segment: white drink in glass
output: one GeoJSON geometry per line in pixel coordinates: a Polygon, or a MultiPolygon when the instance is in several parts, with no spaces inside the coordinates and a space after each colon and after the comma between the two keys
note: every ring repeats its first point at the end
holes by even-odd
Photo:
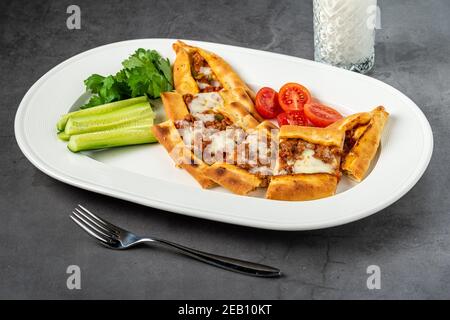
{"type": "Polygon", "coordinates": [[[377,10],[377,0],[313,0],[314,20],[314,30],[315,60],[321,62],[362,73],[368,72],[374,66],[374,55],[375,25],[377,10]]]}

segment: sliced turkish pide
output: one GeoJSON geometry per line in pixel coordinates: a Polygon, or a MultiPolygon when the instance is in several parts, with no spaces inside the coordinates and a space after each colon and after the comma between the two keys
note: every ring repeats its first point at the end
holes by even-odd
{"type": "Polygon", "coordinates": [[[334,128],[345,132],[344,150],[341,165],[342,172],[354,180],[360,182],[365,177],[379,146],[384,126],[388,119],[389,115],[381,105],[370,112],[358,113],[342,119],[329,126],[328,128],[334,128]]]}
{"type": "Polygon", "coordinates": [[[213,181],[204,175],[204,171],[207,166],[202,160],[196,157],[192,151],[184,144],[183,140],[174,124],[172,120],[168,120],[152,127],[152,130],[156,138],[159,142],[166,150],[177,166],[185,170],[204,188],[210,188],[216,185],[213,181]]]}
{"type": "Polygon", "coordinates": [[[366,175],[372,161],[375,156],[380,144],[382,133],[389,116],[389,115],[382,106],[381,106],[376,108],[370,113],[372,117],[369,123],[365,126],[354,128],[350,134],[350,140],[346,148],[346,152],[341,165],[341,168],[344,173],[353,179],[359,182],[363,180],[366,175]]]}
{"type": "Polygon", "coordinates": [[[220,185],[236,194],[244,195],[249,193],[259,187],[267,187],[271,177],[272,177],[275,164],[277,146],[275,146],[278,129],[269,121],[264,121],[255,128],[248,130],[238,138],[234,140],[235,144],[235,148],[231,157],[227,157],[224,161],[218,160],[209,167],[205,169],[205,175],[220,185]]]}
{"type": "MultiPolygon", "coordinates": [[[[181,95],[173,92],[167,93],[162,93],[162,99],[166,112],[178,135],[177,141],[181,140],[184,150],[191,152],[202,175],[237,194],[246,194],[258,187],[267,185],[267,178],[271,173],[274,162],[270,157],[275,154],[271,145],[273,131],[276,127],[267,121],[260,124],[236,99],[235,89],[216,92],[206,92],[193,95],[189,94],[181,95]]],[[[168,137],[161,134],[155,134],[158,140],[162,137],[171,142],[160,141],[170,153],[170,146],[174,144],[174,135],[168,137]]],[[[175,163],[190,158],[185,156],[181,157],[175,152],[175,163]]],[[[159,132],[162,128],[157,125],[155,130],[159,132]]],[[[191,165],[186,167],[191,169],[191,165]]]]}
{"type": "Polygon", "coordinates": [[[278,153],[276,165],[274,171],[274,175],[270,180],[267,192],[266,197],[270,199],[295,201],[296,200],[312,200],[327,197],[335,194],[336,189],[340,176],[339,170],[341,154],[343,150],[344,136],[344,132],[340,130],[324,128],[318,128],[287,125],[281,127],[278,140],[278,153]]]}
{"type": "Polygon", "coordinates": [[[191,176],[198,181],[203,188],[209,188],[217,184],[207,177],[204,172],[208,165],[202,159],[202,153],[195,149],[195,145],[203,146],[202,136],[198,132],[194,131],[194,122],[197,121],[209,127],[225,127],[232,122],[224,117],[219,117],[213,112],[216,108],[222,106],[224,102],[221,96],[215,92],[195,95],[195,97],[189,94],[183,96],[175,92],[163,92],[161,96],[164,107],[169,120],[157,125],[153,126],[153,131],[157,140],[163,145],[177,166],[187,170],[191,176]],[[187,107],[190,106],[191,110],[187,107]]]}
{"type": "Polygon", "coordinates": [[[242,105],[259,121],[263,120],[256,110],[253,101],[255,97],[254,93],[224,59],[215,54],[197,47],[190,46],[180,40],[173,44],[173,48],[176,53],[176,57],[173,68],[175,90],[182,95],[189,94],[194,95],[198,93],[212,92],[216,92],[224,89],[229,90],[240,88],[242,91],[242,105]]]}

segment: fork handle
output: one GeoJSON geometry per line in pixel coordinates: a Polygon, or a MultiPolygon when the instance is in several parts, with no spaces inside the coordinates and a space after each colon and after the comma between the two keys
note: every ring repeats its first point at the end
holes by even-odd
{"type": "Polygon", "coordinates": [[[253,276],[264,277],[277,277],[281,276],[281,271],[276,268],[256,263],[208,253],[183,246],[179,244],[160,239],[151,238],[153,241],[178,250],[180,252],[194,259],[228,270],[253,276]]]}

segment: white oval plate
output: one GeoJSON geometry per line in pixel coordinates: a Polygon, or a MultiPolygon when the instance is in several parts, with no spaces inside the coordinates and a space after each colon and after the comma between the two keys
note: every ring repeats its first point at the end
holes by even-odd
{"type": "Polygon", "coordinates": [[[175,167],[163,147],[157,144],[121,148],[98,152],[74,154],[68,151],[65,144],[57,139],[55,129],[56,122],[84,92],[83,80],[93,73],[110,74],[119,71],[121,62],[139,47],[157,50],[173,62],[174,54],[171,49],[172,39],[142,39],[115,43],[99,47],[74,56],[55,67],[38,80],[25,95],[19,107],[15,121],[15,132],[18,143],[25,156],[38,168],[51,177],[81,188],[160,209],[207,219],[260,228],[284,230],[306,230],[334,226],[360,219],[387,207],[411,189],[425,171],[431,157],[433,146],[432,132],[429,123],[421,111],[409,98],[387,84],[366,76],[295,57],[231,46],[195,41],[186,41],[215,52],[227,60],[254,89],[262,86],[279,87],[289,81],[302,83],[307,86],[315,97],[346,114],[370,110],[379,105],[384,105],[391,115],[383,135],[381,150],[376,164],[366,179],[358,184],[352,184],[343,179],[335,196],[319,200],[303,202],[290,202],[267,200],[257,196],[249,197],[233,195],[221,188],[202,190],[187,173],[175,167]]]}

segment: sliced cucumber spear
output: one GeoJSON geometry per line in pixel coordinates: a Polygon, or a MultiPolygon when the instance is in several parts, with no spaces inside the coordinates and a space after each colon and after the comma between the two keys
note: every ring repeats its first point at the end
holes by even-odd
{"type": "Polygon", "coordinates": [[[126,126],[132,126],[137,124],[140,120],[148,118],[154,119],[155,116],[148,102],[144,102],[127,107],[114,111],[97,115],[90,115],[70,117],[66,124],[64,131],[66,135],[75,135],[85,133],[100,131],[109,130],[126,126]]]}
{"type": "Polygon", "coordinates": [[[130,106],[138,103],[147,102],[147,98],[148,97],[144,96],[123,100],[102,105],[76,111],[63,115],[60,119],[57,124],[57,130],[62,132],[65,128],[66,124],[70,117],[82,116],[93,115],[98,115],[106,113],[130,106]]]}
{"type": "MultiPolygon", "coordinates": [[[[146,126],[151,128],[154,124],[154,120],[153,116],[151,117],[145,117],[141,119],[127,123],[124,124],[109,130],[133,128],[146,126]]],[[[69,141],[71,135],[65,133],[65,131],[62,131],[57,134],[58,138],[63,141],[69,141]]]]}
{"type": "Polygon", "coordinates": [[[139,126],[141,127],[124,128],[105,131],[94,132],[71,136],[68,145],[69,151],[76,152],[87,150],[115,147],[148,143],[152,143],[157,141],[153,134],[150,126],[139,126]]]}
{"type": "Polygon", "coordinates": [[[70,135],[67,135],[63,130],[61,133],[60,131],[57,135],[60,140],[64,141],[68,141],[70,139],[70,135]]]}

